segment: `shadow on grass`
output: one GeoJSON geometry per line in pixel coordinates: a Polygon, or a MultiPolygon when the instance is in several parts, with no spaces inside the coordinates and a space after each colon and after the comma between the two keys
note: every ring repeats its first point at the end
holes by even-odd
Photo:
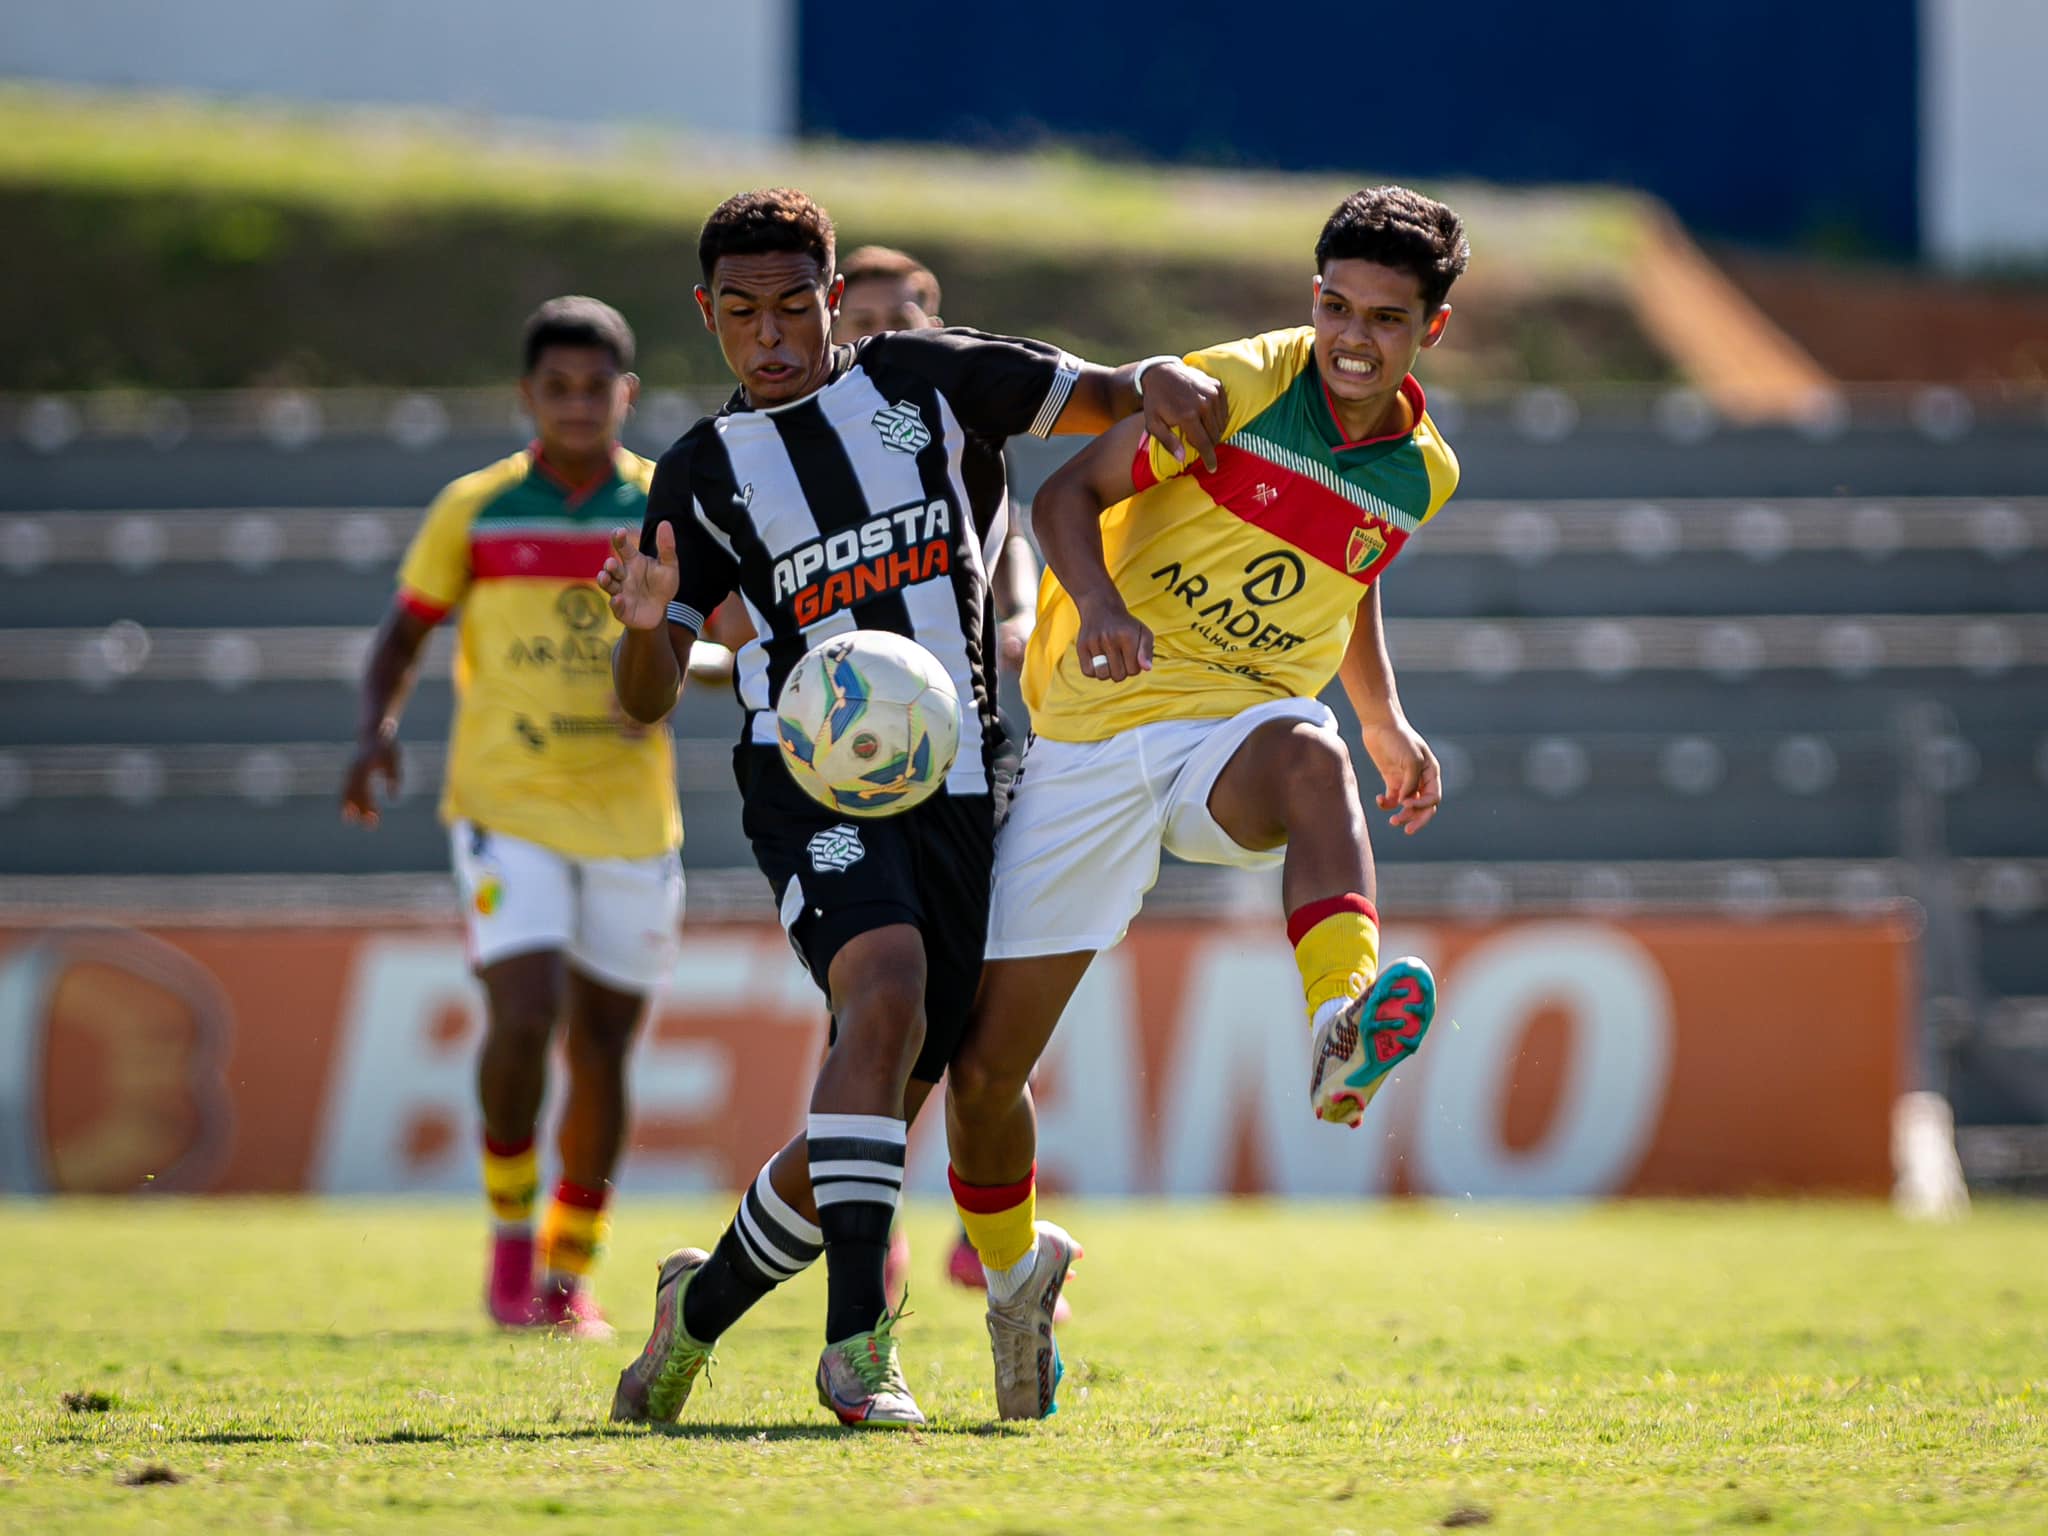
{"type": "MultiPolygon", "coordinates": [[[[909,1436],[977,1437],[1004,1436],[1028,1430],[1029,1426],[988,1421],[973,1423],[928,1423],[920,1428],[901,1430],[866,1430],[834,1424],[764,1425],[749,1423],[698,1422],[645,1425],[645,1434],[654,1438],[703,1441],[776,1443],[829,1440],[857,1436],[883,1438],[899,1433],[909,1436]]],[[[637,1432],[631,1427],[622,1427],[599,1432],[622,1437],[637,1432]]]]}

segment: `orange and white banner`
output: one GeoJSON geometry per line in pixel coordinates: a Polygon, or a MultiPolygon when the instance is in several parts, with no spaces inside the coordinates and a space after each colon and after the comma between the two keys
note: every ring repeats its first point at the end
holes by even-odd
{"type": "MultiPolygon", "coordinates": [[[[1091,1194],[1275,1193],[1336,1198],[1406,1192],[1482,1199],[1885,1191],[1890,1105],[1904,1085],[1912,946],[1896,922],[1793,918],[1773,923],[1567,920],[1393,927],[1382,952],[1423,954],[1440,973],[1441,1012],[1424,1051],[1399,1071],[1357,1132],[1318,1125],[1306,1116],[1306,1037],[1294,960],[1277,923],[1142,921],[1122,947],[1099,960],[1064,1021],[1040,1074],[1041,1176],[1051,1189],[1091,1194]]],[[[477,1187],[473,1062],[482,1031],[481,996],[453,930],[0,930],[0,1190],[472,1191],[477,1187]]],[[[635,1119],[621,1185],[628,1193],[736,1187],[800,1122],[823,1039],[823,1008],[776,926],[694,927],[634,1063],[635,1119]]],[[[930,1112],[912,1140],[912,1189],[943,1191],[942,1116],[930,1112]]]]}

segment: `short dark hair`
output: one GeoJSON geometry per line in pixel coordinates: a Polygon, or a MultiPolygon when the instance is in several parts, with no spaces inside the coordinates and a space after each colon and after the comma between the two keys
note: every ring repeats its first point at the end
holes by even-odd
{"type": "Polygon", "coordinates": [[[1327,220],[1314,249],[1319,272],[1332,260],[1361,259],[1414,274],[1420,282],[1426,308],[1432,312],[1442,305],[1456,279],[1466,270],[1471,252],[1460,217],[1446,205],[1407,188],[1389,185],[1358,191],[1345,198],[1327,220]]]}
{"type": "Polygon", "coordinates": [[[928,314],[937,314],[941,303],[940,284],[931,270],[902,250],[879,245],[870,245],[859,248],[848,256],[841,268],[840,275],[848,284],[863,280],[884,279],[908,281],[917,305],[928,314]]]}
{"type": "Polygon", "coordinates": [[[829,213],[806,193],[793,188],[771,188],[740,193],[722,202],[707,218],[700,233],[698,255],[705,285],[710,286],[717,261],[727,255],[790,252],[813,256],[829,285],[834,263],[835,231],[829,213]]]}
{"type": "Polygon", "coordinates": [[[544,350],[552,346],[600,347],[609,351],[621,372],[632,370],[635,354],[635,336],[623,316],[610,305],[589,296],[571,295],[546,300],[526,321],[523,336],[523,372],[531,373],[544,350]]]}

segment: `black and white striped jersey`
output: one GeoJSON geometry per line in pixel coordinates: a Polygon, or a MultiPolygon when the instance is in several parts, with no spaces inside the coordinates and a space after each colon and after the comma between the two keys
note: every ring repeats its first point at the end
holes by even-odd
{"type": "Polygon", "coordinates": [[[755,409],[740,394],[685,433],[659,461],[650,492],[641,548],[651,553],[660,521],[674,525],[681,579],[669,619],[700,632],[707,614],[733,590],[740,593],[758,635],[736,658],[735,689],[747,713],[745,740],[775,743],[773,703],[795,661],[819,641],[855,628],[891,630],[924,644],[946,667],[963,702],[960,753],[946,784],[951,794],[991,793],[991,765],[1000,741],[988,572],[1008,530],[999,443],[1022,432],[1049,435],[1079,374],[1079,361],[1047,344],[949,328],[882,334],[833,351],[831,381],[801,401],[755,409]]]}

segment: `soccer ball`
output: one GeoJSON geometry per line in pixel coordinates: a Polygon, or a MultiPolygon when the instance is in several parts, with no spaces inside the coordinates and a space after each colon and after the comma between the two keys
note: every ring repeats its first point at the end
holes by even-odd
{"type": "Polygon", "coordinates": [[[886,631],[855,631],[823,641],[803,656],[787,676],[777,706],[778,738],[789,774],[811,797],[832,810],[854,817],[883,817],[909,810],[942,786],[959,746],[960,704],[951,680],[935,655],[911,639],[886,631]]]}

